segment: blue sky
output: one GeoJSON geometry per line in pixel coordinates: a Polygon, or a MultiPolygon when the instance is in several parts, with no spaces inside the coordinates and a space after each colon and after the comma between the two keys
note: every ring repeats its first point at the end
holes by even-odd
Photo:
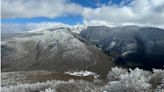
{"type": "MultiPolygon", "coordinates": [[[[108,4],[109,0],[71,0],[72,2],[77,3],[85,7],[90,7],[95,8],[99,6],[96,4],[108,4]]],[[[118,3],[122,0],[113,0],[114,2],[118,3]]]]}
{"type": "Polygon", "coordinates": [[[71,16],[63,16],[55,18],[40,17],[26,18],[7,18],[3,19],[3,17],[1,21],[3,23],[16,23],[20,24],[25,23],[33,23],[48,22],[61,22],[67,24],[73,25],[78,24],[82,24],[83,19],[82,18],[81,16],[73,16],[69,15],[71,16]]]}
{"type": "MultiPolygon", "coordinates": [[[[52,18],[45,17],[41,17],[37,16],[39,17],[24,18],[2,18],[1,21],[3,23],[33,23],[48,22],[60,22],[72,25],[77,24],[82,24],[83,20],[83,17],[79,15],[69,15],[65,16],[61,16],[52,18]]],[[[96,8],[100,6],[98,5],[105,5],[109,4],[109,0],[70,0],[70,2],[78,4],[84,7],[96,8]]],[[[120,4],[121,2],[121,0],[112,0],[112,4],[120,4]]]]}
{"type": "Polygon", "coordinates": [[[93,25],[94,24],[113,25],[115,26],[131,24],[134,25],[139,25],[156,26],[160,26],[164,27],[164,15],[164,0],[1,0],[2,5],[1,10],[2,11],[1,15],[1,19],[2,23],[11,23],[9,24],[16,23],[20,24],[29,23],[34,23],[51,22],[55,23],[56,22],[73,25],[76,24],[89,24],[93,25]]]}

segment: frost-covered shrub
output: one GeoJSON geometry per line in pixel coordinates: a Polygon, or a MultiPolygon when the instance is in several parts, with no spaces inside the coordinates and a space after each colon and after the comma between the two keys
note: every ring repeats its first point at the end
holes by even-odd
{"type": "Polygon", "coordinates": [[[126,90],[124,86],[122,85],[120,81],[112,81],[110,82],[102,88],[102,91],[105,92],[126,92],[126,90]]]}
{"type": "MultiPolygon", "coordinates": [[[[141,69],[135,68],[137,69],[131,70],[130,68],[130,72],[127,72],[123,74],[121,74],[118,76],[119,80],[115,81],[111,81],[102,89],[105,90],[108,92],[149,92],[150,87],[151,89],[151,84],[149,83],[150,75],[151,73],[147,71],[145,71],[141,69]]],[[[119,70],[120,71],[121,71],[121,67],[119,70]]],[[[118,68],[114,68],[116,69],[118,70],[118,68]]],[[[109,75],[108,73],[108,77],[110,77],[109,75]]],[[[114,71],[116,70],[111,70],[114,71]]],[[[123,71],[125,72],[124,69],[123,71]]],[[[109,73],[111,73],[110,71],[109,73]]]]}
{"type": "Polygon", "coordinates": [[[153,69],[153,74],[151,76],[150,82],[152,85],[152,86],[156,91],[157,92],[164,92],[164,70],[158,69],[153,69]]]}
{"type": "Polygon", "coordinates": [[[162,81],[161,84],[156,87],[155,92],[164,92],[164,79],[160,80],[162,81]]]}
{"type": "Polygon", "coordinates": [[[109,73],[107,75],[108,81],[114,81],[119,80],[121,74],[124,74],[128,72],[126,71],[128,70],[117,67],[111,68],[111,71],[109,71],[109,73]]]}
{"type": "Polygon", "coordinates": [[[99,88],[98,88],[92,84],[88,82],[81,80],[77,81],[73,80],[67,81],[60,81],[52,80],[54,81],[49,81],[41,83],[27,84],[21,84],[13,86],[6,87],[2,87],[1,92],[100,92],[99,88]]]}
{"type": "Polygon", "coordinates": [[[60,81],[52,80],[54,81],[49,81],[41,83],[27,84],[20,84],[7,87],[8,86],[2,87],[1,88],[1,92],[38,92],[43,91],[48,88],[53,87],[61,83],[64,83],[64,81],[60,81]]]}
{"type": "Polygon", "coordinates": [[[44,90],[46,91],[39,91],[42,92],[56,92],[56,90],[51,88],[47,88],[47,89],[44,90]]]}
{"type": "Polygon", "coordinates": [[[123,86],[124,86],[127,91],[128,92],[140,92],[144,91],[143,92],[147,91],[148,92],[149,88],[150,90],[151,84],[149,82],[150,76],[150,72],[146,71],[144,71],[141,69],[136,68],[135,70],[130,70],[130,73],[126,73],[126,74],[120,76],[120,81],[123,86]]]}
{"type": "Polygon", "coordinates": [[[59,92],[100,92],[100,91],[97,87],[92,84],[88,82],[82,81],[76,81],[75,83],[75,81],[71,83],[63,83],[56,86],[56,91],[59,92]]]}
{"type": "Polygon", "coordinates": [[[164,70],[157,69],[153,69],[153,73],[150,80],[150,83],[154,85],[152,86],[156,86],[160,84],[161,84],[162,80],[163,78],[164,80],[164,70]]]}

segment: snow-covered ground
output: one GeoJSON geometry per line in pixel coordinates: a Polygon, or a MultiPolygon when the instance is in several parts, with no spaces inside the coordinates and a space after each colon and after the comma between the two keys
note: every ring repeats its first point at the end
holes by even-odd
{"type": "Polygon", "coordinates": [[[37,80],[37,76],[41,76],[40,77],[47,75],[48,78],[48,75],[56,74],[54,73],[49,71],[37,70],[39,71],[35,70],[37,71],[25,71],[11,72],[2,72],[1,75],[1,86],[6,86],[19,84],[26,83],[32,83],[36,81],[38,81],[39,77],[37,80]]]}
{"type": "Polygon", "coordinates": [[[75,76],[94,76],[95,80],[96,79],[100,76],[95,73],[90,71],[80,71],[78,72],[65,72],[65,74],[67,74],[75,76]]]}
{"type": "MultiPolygon", "coordinates": [[[[12,77],[13,81],[16,78],[24,78],[25,76],[27,77],[30,75],[37,75],[37,81],[38,82],[32,82],[30,83],[26,82],[22,83],[18,83],[14,85],[11,85],[1,86],[1,92],[164,92],[164,70],[160,69],[153,69],[153,71],[152,72],[137,68],[133,69],[135,70],[129,69],[123,69],[118,67],[114,67],[109,72],[107,76],[108,79],[107,80],[108,83],[106,83],[102,85],[97,85],[96,82],[88,82],[84,80],[54,80],[51,76],[51,81],[50,79],[43,82],[44,81],[39,81],[38,79],[42,77],[43,76],[39,76],[42,74],[47,77],[50,73],[52,77],[52,73],[54,72],[44,71],[30,71],[14,72],[10,72],[2,73],[2,80],[9,79],[12,77]],[[20,72],[20,76],[19,74],[20,72]],[[22,75],[23,73],[23,77],[22,75]]],[[[95,73],[88,71],[83,71],[79,72],[75,72],[71,73],[67,72],[70,74],[88,76],[95,73]]],[[[30,76],[36,80],[36,78],[30,76]]],[[[64,78],[66,76],[65,74],[64,78]]]]}
{"type": "Polygon", "coordinates": [[[58,73],[53,71],[37,70],[35,71],[25,71],[9,72],[2,72],[1,75],[1,86],[7,86],[20,84],[29,83],[41,82],[45,82],[49,80],[65,80],[76,79],[81,80],[81,79],[89,81],[93,81],[91,80],[96,79],[100,76],[96,74],[96,73],[88,71],[72,72],[58,73]]]}

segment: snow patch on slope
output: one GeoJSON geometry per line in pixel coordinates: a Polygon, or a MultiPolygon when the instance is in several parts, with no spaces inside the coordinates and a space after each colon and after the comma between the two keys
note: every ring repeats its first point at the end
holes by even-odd
{"type": "Polygon", "coordinates": [[[116,44],[116,42],[112,41],[110,45],[110,48],[113,48],[116,44]]]}
{"type": "Polygon", "coordinates": [[[73,26],[72,27],[71,25],[70,30],[75,33],[80,34],[81,31],[86,29],[87,27],[87,25],[84,25],[78,24],[73,26]]]}
{"type": "Polygon", "coordinates": [[[78,72],[65,72],[65,74],[76,76],[94,76],[95,80],[96,79],[100,76],[95,73],[90,71],[80,71],[78,72]]]}

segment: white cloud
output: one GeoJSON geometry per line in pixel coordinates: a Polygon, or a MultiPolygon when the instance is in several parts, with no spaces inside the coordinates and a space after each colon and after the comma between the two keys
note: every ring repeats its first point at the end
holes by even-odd
{"type": "Polygon", "coordinates": [[[80,11],[83,11],[83,7],[80,6],[80,5],[73,3],[69,2],[71,1],[65,0],[2,0],[2,18],[15,18],[19,17],[17,18],[23,17],[27,18],[34,17],[51,17],[49,18],[61,16],[69,14],[76,15],[82,12],[80,11]]]}
{"type": "Polygon", "coordinates": [[[164,0],[133,0],[127,5],[105,5],[95,9],[89,8],[85,8],[83,14],[85,22],[85,23],[92,24],[93,22],[96,23],[101,23],[101,22],[105,23],[109,25],[120,25],[131,24],[144,25],[157,26],[164,27],[164,0]]]}
{"type": "Polygon", "coordinates": [[[101,5],[100,4],[98,8],[85,7],[74,3],[69,0],[2,0],[2,17],[5,18],[11,18],[22,17],[26,18],[42,16],[52,18],[52,17],[56,17],[68,15],[81,15],[85,24],[97,24],[95,23],[110,25],[120,25],[131,24],[144,25],[157,26],[164,27],[164,0],[123,0],[119,5],[113,4],[109,1],[110,2],[106,5],[101,5]]]}

